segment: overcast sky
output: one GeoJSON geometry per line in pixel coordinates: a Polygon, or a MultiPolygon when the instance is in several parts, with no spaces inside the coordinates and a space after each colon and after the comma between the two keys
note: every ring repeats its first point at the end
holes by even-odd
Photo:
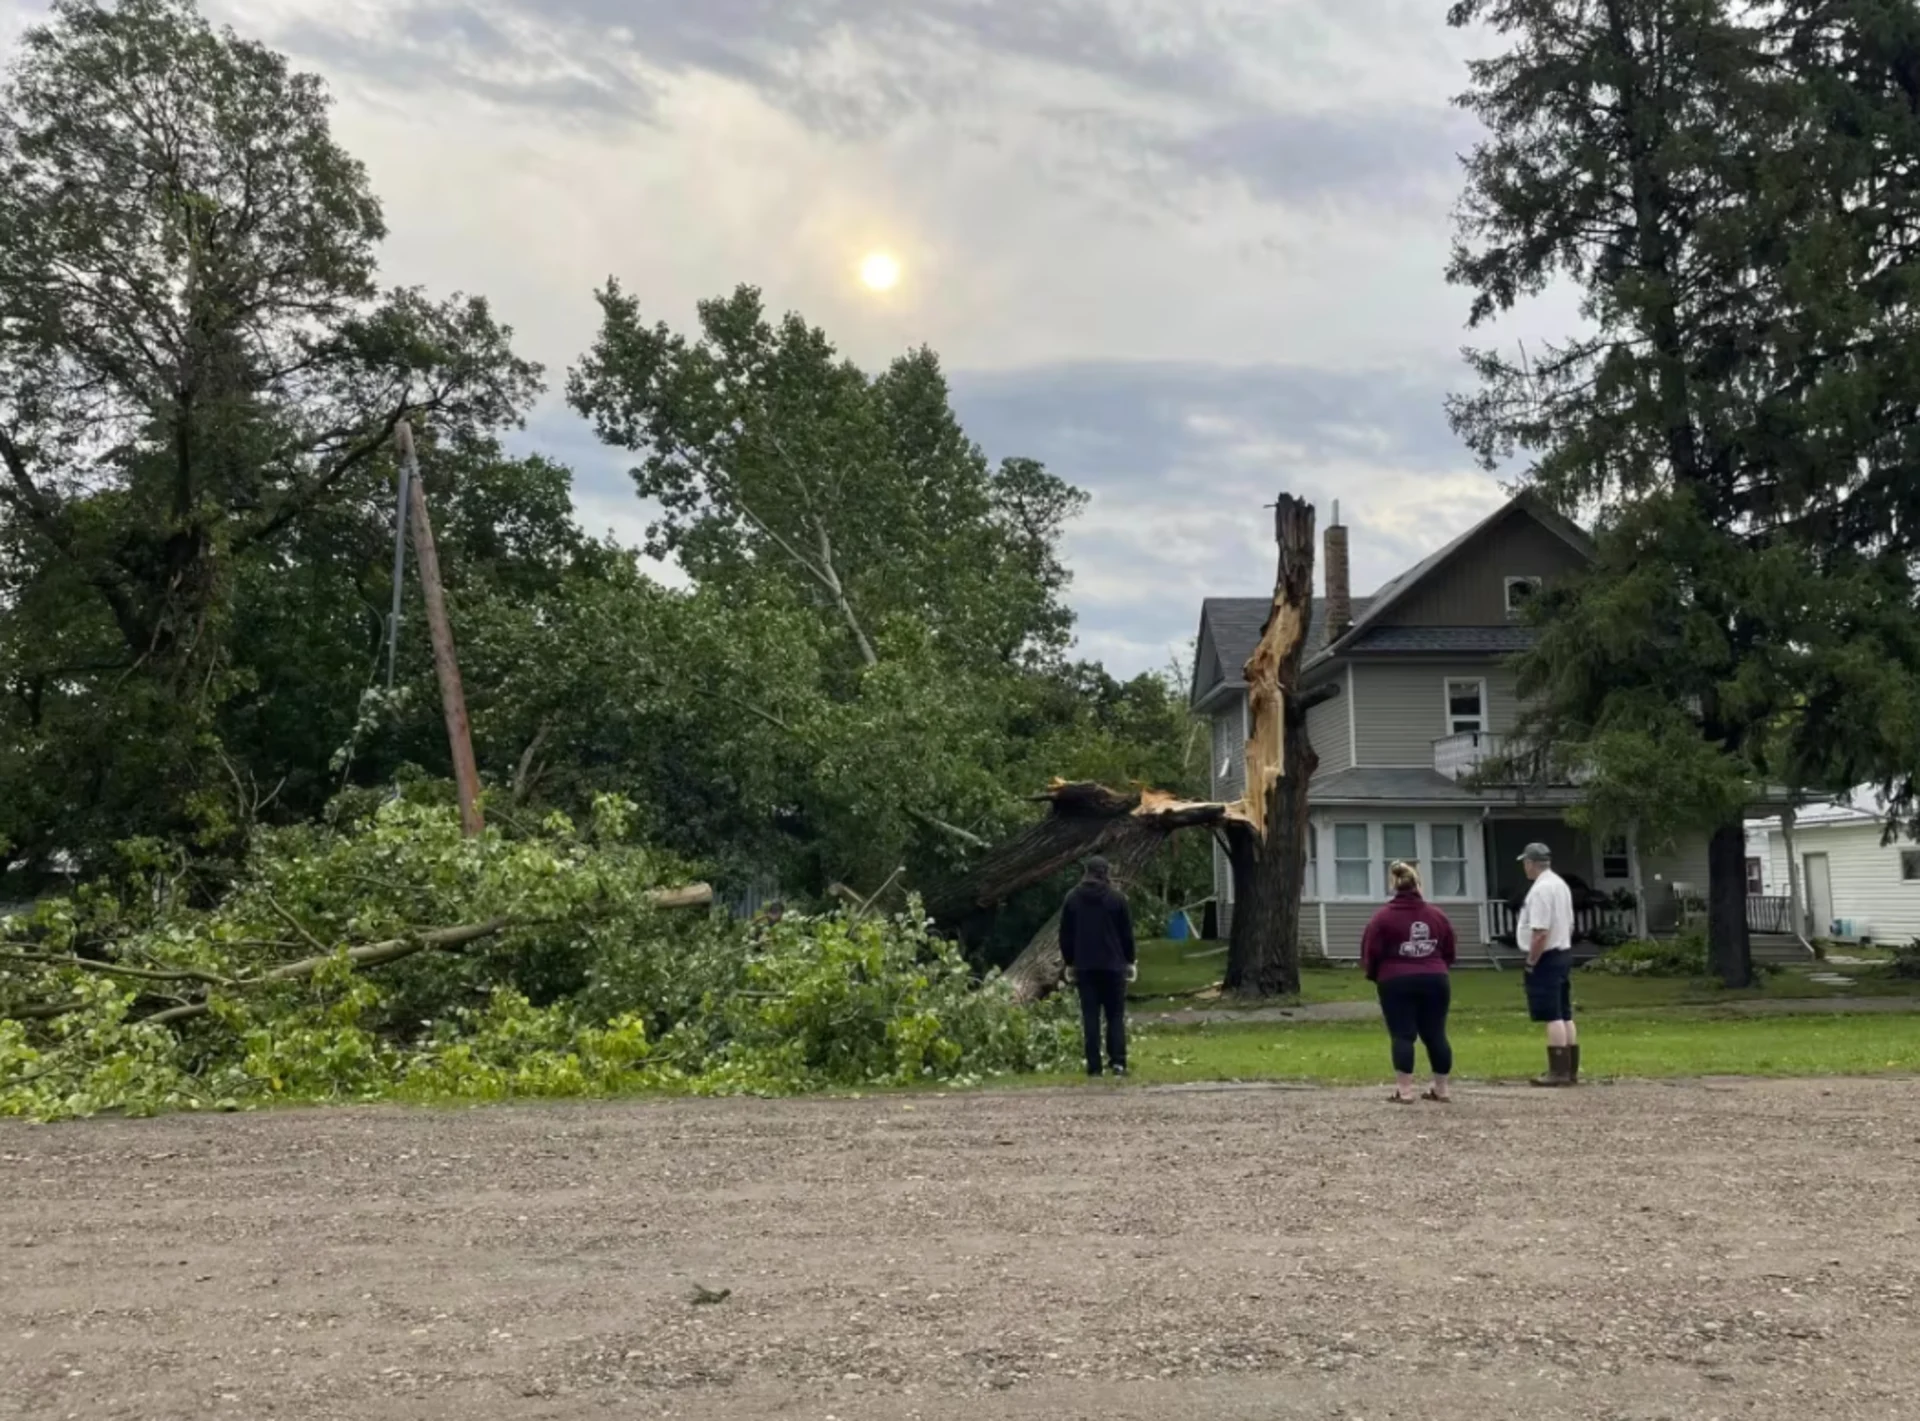
{"type": "MultiPolygon", "coordinates": [[[[753,282],[777,309],[797,308],[870,369],[921,342],[941,352],[966,426],[992,457],[1036,456],[1094,497],[1068,543],[1083,651],[1123,673],[1163,664],[1190,639],[1203,595],[1263,595],[1274,575],[1268,504],[1280,489],[1341,507],[1352,532],[1355,592],[1366,592],[1494,507],[1503,495],[1448,432],[1440,401],[1461,382],[1466,296],[1442,280],[1459,165],[1475,129],[1451,106],[1473,38],[1446,29],[1444,0],[203,0],[207,14],[275,44],[333,83],[337,134],[369,167],[393,232],[384,254],[389,280],[485,293],[557,383],[594,335],[593,288],[616,274],[653,316],[689,327],[697,300],[753,282]],[[855,280],[859,259],[876,249],[899,257],[904,278],[883,298],[855,280]]],[[[527,437],[577,468],[579,505],[589,526],[637,540],[647,518],[623,470],[551,396],[527,437]]],[[[0,0],[0,45],[42,10],[38,0],[0,0]]]]}

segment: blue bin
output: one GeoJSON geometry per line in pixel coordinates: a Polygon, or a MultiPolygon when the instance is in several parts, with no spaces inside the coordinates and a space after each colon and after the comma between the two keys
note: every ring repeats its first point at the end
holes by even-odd
{"type": "Polygon", "coordinates": [[[1173,941],[1187,941],[1191,935],[1191,925],[1184,910],[1174,912],[1168,920],[1166,927],[1166,937],[1173,941]]]}

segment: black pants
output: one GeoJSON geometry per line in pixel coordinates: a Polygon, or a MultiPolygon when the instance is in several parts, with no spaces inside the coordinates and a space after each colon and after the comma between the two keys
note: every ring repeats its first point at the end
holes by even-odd
{"type": "Polygon", "coordinates": [[[1414,1072],[1416,1038],[1424,1044],[1431,1070],[1437,1076],[1451,1075],[1453,1053],[1445,1031],[1450,1005],[1450,979],[1446,973],[1422,973],[1391,978],[1378,984],[1378,997],[1390,1036],[1393,1067],[1401,1075],[1414,1072]]]}
{"type": "Polygon", "coordinates": [[[1102,1074],[1102,1018],[1104,1014],[1106,1055],[1115,1068],[1125,1068],[1127,1061],[1127,1043],[1125,1019],[1125,1000],[1126,978],[1124,972],[1115,969],[1076,972],[1077,988],[1081,1005],[1087,1069],[1089,1076],[1102,1074]]]}

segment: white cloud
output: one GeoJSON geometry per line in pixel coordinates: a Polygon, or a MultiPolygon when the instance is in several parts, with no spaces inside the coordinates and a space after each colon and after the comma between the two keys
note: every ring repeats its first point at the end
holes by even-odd
{"type": "MultiPolygon", "coordinates": [[[[688,328],[698,300],[753,282],[775,309],[799,309],[869,367],[921,342],[940,350],[970,430],[995,453],[1039,456],[1096,496],[1068,543],[1085,648],[1137,670],[1189,636],[1201,595],[1264,591],[1273,573],[1266,504],[1281,487],[1342,506],[1353,532],[1356,587],[1381,581],[1467,526],[1500,496],[1440,420],[1441,395],[1467,378],[1457,361],[1467,297],[1444,283],[1455,151],[1472,137],[1447,106],[1482,38],[1453,32],[1429,0],[640,0],[202,0],[211,16],[284,47],[335,85],[337,136],[366,162],[393,229],[384,260],[390,280],[485,293],[555,378],[585,350],[598,321],[592,290],[617,275],[651,315],[688,328]],[[854,265],[876,247],[900,257],[905,279],[882,300],[858,287],[854,265]]],[[[551,406],[528,436],[580,470],[577,498],[587,527],[639,543],[647,520],[620,464],[551,406]]],[[[1502,343],[1569,328],[1574,313],[1565,299],[1499,332],[1502,343]]],[[[42,7],[0,0],[0,39],[42,7]]]]}

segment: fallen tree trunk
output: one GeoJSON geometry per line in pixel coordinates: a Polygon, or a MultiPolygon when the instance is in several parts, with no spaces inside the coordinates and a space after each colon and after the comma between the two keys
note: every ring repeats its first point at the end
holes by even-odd
{"type": "Polygon", "coordinates": [[[1306,704],[1298,694],[1299,671],[1311,612],[1315,517],[1312,505],[1282,493],[1275,506],[1278,569],[1271,610],[1255,650],[1245,666],[1250,734],[1246,746],[1246,790],[1239,812],[1224,821],[1235,889],[1225,986],[1238,995],[1262,997],[1299,992],[1299,918],[1307,855],[1308,785],[1318,762],[1306,732],[1306,704]]]}
{"type": "Polygon", "coordinates": [[[1147,790],[1125,793],[1091,782],[1056,781],[1038,798],[1049,805],[1049,813],[1018,835],[991,850],[966,876],[925,900],[928,915],[943,931],[958,928],[978,913],[995,908],[1017,894],[1102,851],[1116,831],[1149,833],[1159,840],[1181,828],[1220,823],[1233,810],[1227,805],[1183,800],[1160,791],[1147,790]]]}
{"type": "MultiPolygon", "coordinates": [[[[1061,913],[1057,908],[1005,972],[1017,1000],[1024,1003],[1040,1000],[1052,993],[1064,979],[1064,965],[1060,948],[1061,913]]],[[[1138,876],[1165,847],[1169,833],[1135,822],[1130,817],[1116,822],[1099,842],[1096,851],[1109,858],[1116,887],[1124,888],[1126,882],[1138,876]]]]}

